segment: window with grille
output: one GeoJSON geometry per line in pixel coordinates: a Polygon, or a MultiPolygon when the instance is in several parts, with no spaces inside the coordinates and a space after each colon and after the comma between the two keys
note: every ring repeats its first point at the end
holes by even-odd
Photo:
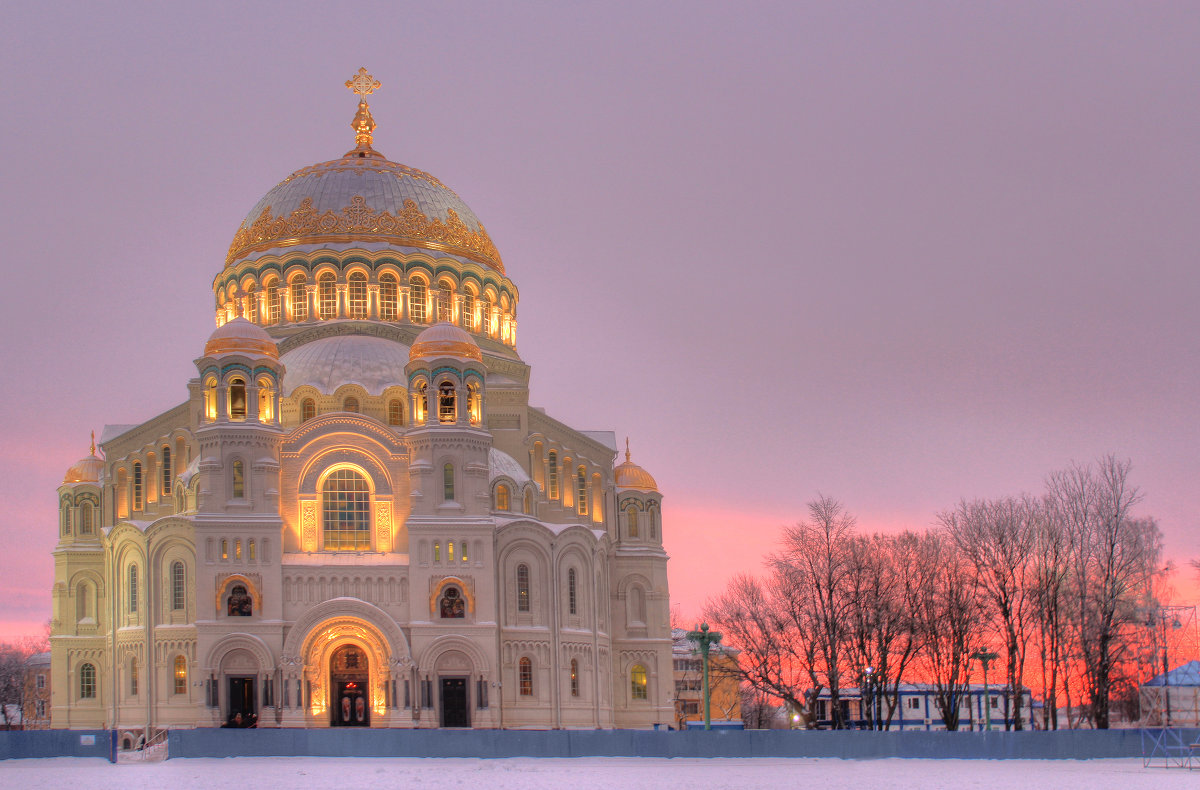
{"type": "Polygon", "coordinates": [[[626,511],[627,515],[628,537],[635,538],[639,536],[638,521],[638,512],[636,506],[630,505],[626,511]]]}
{"type": "Polygon", "coordinates": [[[576,659],[572,659],[570,665],[570,690],[571,696],[578,697],[579,695],[579,683],[578,662],[576,659]]]}
{"type": "Polygon", "coordinates": [[[138,612],[138,571],[136,565],[130,565],[128,572],[128,609],[129,613],[134,614],[138,612]]]}
{"type": "Polygon", "coordinates": [[[453,322],[453,290],[447,285],[443,284],[438,290],[437,295],[437,320],[440,322],[453,322]]]}
{"type": "Polygon", "coordinates": [[[94,666],[90,663],[85,663],[81,665],[79,673],[79,695],[81,699],[94,699],[96,696],[96,671],[94,666]]]}
{"type": "Polygon", "coordinates": [[[250,322],[258,323],[258,296],[254,288],[253,284],[248,286],[246,297],[246,311],[245,316],[250,322]]]}
{"type": "Polygon", "coordinates": [[[496,487],[496,509],[503,511],[509,510],[510,504],[510,492],[506,485],[501,484],[496,487]]]}
{"type": "Polygon", "coordinates": [[[305,422],[312,419],[316,416],[316,410],[315,401],[312,399],[304,399],[301,403],[301,422],[305,422]]]}
{"type": "Polygon", "coordinates": [[[325,273],[318,278],[318,300],[321,319],[331,319],[336,317],[337,307],[337,299],[336,278],[332,273],[325,273]]]}
{"type": "Polygon", "coordinates": [[[484,335],[491,336],[493,327],[492,308],[491,302],[485,299],[480,299],[480,330],[484,335]]]}
{"type": "Polygon", "coordinates": [[[162,446],[161,451],[162,460],[161,467],[161,474],[160,491],[163,496],[167,496],[171,493],[172,473],[172,458],[170,446],[162,446]]]}
{"type": "Polygon", "coordinates": [[[568,570],[568,594],[569,614],[573,615],[577,615],[577,593],[576,572],[574,568],[568,570]]]}
{"type": "Polygon", "coordinates": [[[306,283],[306,279],[304,275],[299,275],[291,280],[289,297],[292,319],[295,323],[308,320],[308,307],[306,283]]]}
{"type": "Polygon", "coordinates": [[[186,604],[185,577],[185,565],[180,561],[175,561],[171,567],[171,572],[172,610],[179,611],[184,609],[186,604]]]}
{"type": "Polygon", "coordinates": [[[586,515],[588,512],[588,492],[586,472],[585,468],[581,466],[577,471],[577,511],[579,515],[586,515]]]}
{"type": "Polygon", "coordinates": [[[426,323],[428,314],[428,294],[426,285],[421,281],[415,280],[410,283],[410,303],[409,308],[411,320],[415,323],[426,323]]]}
{"type": "Polygon", "coordinates": [[[242,460],[235,460],[232,462],[231,479],[231,492],[232,498],[237,499],[245,498],[245,483],[244,466],[242,460]]]}
{"type": "Polygon", "coordinates": [[[533,673],[532,662],[529,657],[521,657],[519,664],[519,692],[521,696],[533,696],[533,673]]]}
{"type": "Polygon", "coordinates": [[[138,692],[139,679],[138,674],[138,665],[135,659],[131,659],[129,669],[130,691],[129,689],[130,696],[137,696],[138,692]]]}
{"type": "Polygon", "coordinates": [[[443,499],[448,502],[454,501],[455,497],[454,482],[454,469],[452,464],[446,463],[443,468],[443,499]]]}
{"type": "Polygon", "coordinates": [[[630,673],[631,689],[631,698],[638,700],[643,700],[647,699],[647,676],[645,667],[639,664],[632,666],[630,673]]]}
{"type": "Polygon", "coordinates": [[[403,426],[403,402],[399,399],[394,399],[389,401],[388,406],[388,424],[394,426],[403,426]]]}
{"type": "Polygon", "coordinates": [[[550,451],[548,455],[548,495],[551,500],[557,500],[559,496],[559,491],[558,476],[559,472],[558,467],[558,459],[556,451],[550,451]]]}
{"type": "Polygon", "coordinates": [[[84,535],[92,534],[93,520],[93,512],[91,504],[85,502],[80,506],[79,521],[79,534],[84,535]]]}
{"type": "Polygon", "coordinates": [[[367,279],[362,273],[354,273],[348,278],[348,297],[350,314],[351,318],[362,319],[367,318],[367,279]]]}
{"type": "Polygon", "coordinates": [[[143,506],[143,490],[142,467],[140,463],[134,462],[132,472],[132,484],[133,510],[142,510],[143,506]]]}
{"type": "Polygon", "coordinates": [[[363,476],[351,469],[337,469],[325,479],[322,493],[324,536],[325,550],[370,550],[370,495],[368,483],[363,476]]]}
{"type": "Polygon", "coordinates": [[[265,288],[266,300],[266,323],[271,325],[279,323],[281,316],[281,303],[279,290],[276,280],[271,280],[265,288]]]}
{"type": "Polygon", "coordinates": [[[379,291],[379,316],[382,321],[395,321],[398,316],[398,286],[395,277],[389,274],[380,275],[379,282],[380,286],[379,291]]]}
{"type": "Polygon", "coordinates": [[[462,326],[469,331],[473,331],[476,325],[475,316],[476,297],[468,291],[463,294],[461,320],[462,326]]]}
{"type": "Polygon", "coordinates": [[[182,695],[187,693],[187,664],[184,656],[178,654],[174,661],[174,693],[177,695],[182,695]]]}
{"type": "Polygon", "coordinates": [[[525,564],[518,564],[516,571],[517,595],[517,610],[520,612],[530,612],[530,576],[529,567],[525,564]]]}

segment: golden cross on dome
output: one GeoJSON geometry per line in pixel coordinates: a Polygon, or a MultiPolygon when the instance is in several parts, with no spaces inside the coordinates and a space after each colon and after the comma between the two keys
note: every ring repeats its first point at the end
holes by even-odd
{"type": "Polygon", "coordinates": [[[366,68],[361,66],[357,73],[349,80],[345,84],[346,87],[356,94],[364,97],[370,95],[381,87],[380,81],[374,79],[372,75],[368,74],[366,68]]]}
{"type": "Polygon", "coordinates": [[[91,432],[91,447],[90,454],[94,457],[96,452],[95,439],[95,432],[93,429],[91,432]]]}
{"type": "Polygon", "coordinates": [[[361,67],[355,75],[345,83],[346,87],[356,94],[360,96],[357,112],[351,124],[356,134],[356,149],[350,153],[346,156],[380,156],[371,149],[373,138],[373,131],[376,125],[371,114],[365,97],[371,94],[380,87],[380,82],[367,73],[366,67],[361,67]]]}

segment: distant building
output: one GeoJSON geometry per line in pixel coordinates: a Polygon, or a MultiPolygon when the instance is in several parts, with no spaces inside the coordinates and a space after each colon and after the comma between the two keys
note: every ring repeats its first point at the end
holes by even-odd
{"type": "MultiPolygon", "coordinates": [[[[701,655],[695,643],[687,638],[687,629],[673,628],[672,633],[672,652],[674,672],[674,696],[676,727],[686,729],[689,721],[704,721],[703,692],[703,667],[701,655]]],[[[737,671],[737,649],[720,644],[711,647],[709,655],[710,687],[710,716],[713,724],[727,726],[734,724],[742,726],[740,680],[737,671]]]]}
{"type": "Polygon", "coordinates": [[[51,659],[51,653],[47,651],[31,655],[25,662],[23,676],[22,714],[23,728],[27,730],[50,729],[51,659]]]}
{"type": "MultiPolygon", "coordinates": [[[[989,684],[986,695],[983,684],[973,684],[964,688],[959,711],[958,731],[985,730],[989,717],[992,730],[1003,730],[1012,723],[1012,707],[1006,687],[989,684]]],[[[897,703],[887,730],[910,730],[943,731],[947,728],[936,702],[937,688],[931,684],[900,684],[897,703]]],[[[887,705],[882,696],[874,700],[870,694],[865,699],[861,688],[841,688],[838,693],[844,719],[850,728],[871,728],[873,721],[887,721],[887,705]]],[[[830,691],[826,689],[819,694],[814,704],[817,728],[829,728],[833,726],[830,691]]],[[[1021,719],[1024,727],[1029,728],[1033,706],[1031,689],[1023,687],[1020,704],[1021,719]]]]}
{"type": "Polygon", "coordinates": [[[1150,726],[1178,726],[1193,727],[1200,726],[1200,661],[1190,661],[1150,680],[1140,687],[1140,707],[1143,723],[1150,726]]]}

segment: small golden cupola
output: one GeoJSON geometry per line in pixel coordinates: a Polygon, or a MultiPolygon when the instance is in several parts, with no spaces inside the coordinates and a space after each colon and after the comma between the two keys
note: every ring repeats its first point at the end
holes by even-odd
{"type": "Polygon", "coordinates": [[[63,484],[92,483],[98,483],[104,466],[103,460],[96,456],[95,438],[93,430],[91,444],[90,455],[78,461],[67,470],[63,480],[63,484]]]}
{"type": "Polygon", "coordinates": [[[205,346],[205,356],[214,358],[230,354],[236,354],[253,357],[264,356],[277,360],[279,355],[275,341],[264,329],[242,317],[237,317],[218,327],[209,337],[205,346]]]}
{"type": "Polygon", "coordinates": [[[646,470],[631,461],[631,454],[629,448],[629,442],[627,437],[626,443],[625,462],[617,466],[614,471],[614,481],[616,489],[631,489],[645,491],[658,491],[656,481],[646,470]]]}
{"type": "Polygon", "coordinates": [[[410,362],[425,359],[433,359],[443,357],[453,357],[465,360],[482,361],[482,353],[477,343],[466,331],[450,323],[442,322],[423,330],[416,338],[410,350],[410,362]]]}

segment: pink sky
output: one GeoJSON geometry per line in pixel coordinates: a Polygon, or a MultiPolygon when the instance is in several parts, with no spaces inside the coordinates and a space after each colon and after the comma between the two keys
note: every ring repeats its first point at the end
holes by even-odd
{"type": "Polygon", "coordinates": [[[841,499],[866,529],[925,527],[960,498],[1038,492],[1048,471],[1111,452],[1132,460],[1144,512],[1159,518],[1172,557],[1199,557],[1198,285],[1200,7],[1193,3],[762,3],[448,4],[362,3],[333,15],[328,4],[23,4],[5,10],[0,28],[0,148],[6,155],[0,194],[4,319],[0,478],[0,639],[49,617],[56,484],[105,423],[139,423],[180,402],[212,320],[211,284],[241,218],[268,189],[296,169],[348,150],[354,99],[341,85],[362,64],[384,84],[372,102],[378,150],[450,184],[484,222],[521,292],[519,352],[533,366],[532,401],[571,426],[618,431],[663,489],[673,599],[687,618],[736,571],[757,569],[779,533],[820,491],[841,499]]]}

